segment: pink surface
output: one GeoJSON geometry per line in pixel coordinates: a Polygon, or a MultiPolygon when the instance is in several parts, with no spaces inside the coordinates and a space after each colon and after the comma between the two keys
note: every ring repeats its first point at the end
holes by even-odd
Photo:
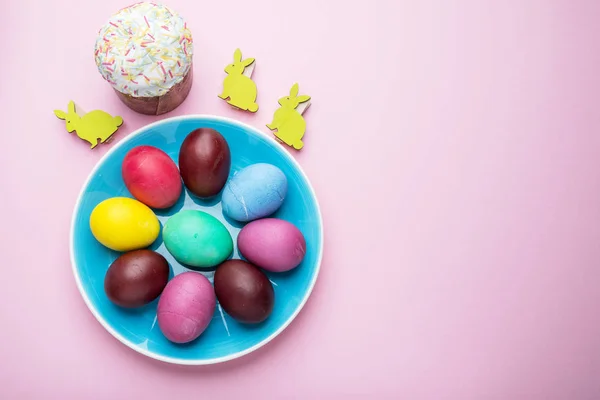
{"type": "Polygon", "coordinates": [[[83,180],[110,145],[91,151],[86,143],[68,134],[52,111],[75,99],[87,112],[97,108],[125,117],[114,142],[159,117],[138,116],[122,105],[96,71],[92,54],[96,31],[111,13],[127,4],[121,1],[44,1],[6,1],[0,19],[3,48],[0,65],[0,107],[3,119],[0,165],[1,183],[3,300],[0,304],[0,397],[10,399],[59,398],[104,399],[138,398],[151,399],[233,398],[290,399],[372,398],[381,399],[600,399],[600,243],[600,55],[597,44],[600,2],[592,0],[420,1],[387,0],[360,2],[308,0],[293,3],[281,1],[169,1],[188,21],[195,37],[195,82],[187,102],[167,116],[204,112],[238,118],[265,130],[280,95],[298,80],[302,92],[313,96],[304,148],[298,155],[320,198],[326,231],[323,271],[307,307],[284,333],[261,350],[236,361],[212,367],[180,368],[147,359],[118,342],[100,326],[85,306],[72,277],[68,249],[70,216],[83,180]],[[255,116],[237,113],[217,98],[226,66],[236,46],[255,59],[260,109],[255,116]]]}

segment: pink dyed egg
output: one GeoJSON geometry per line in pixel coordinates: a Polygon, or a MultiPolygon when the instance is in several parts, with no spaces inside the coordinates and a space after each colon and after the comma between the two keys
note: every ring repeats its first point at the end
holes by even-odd
{"type": "Polygon", "coordinates": [[[306,243],[303,235],[298,228],[288,221],[274,218],[266,218],[253,221],[246,225],[240,232],[237,240],[238,248],[242,256],[252,263],[269,271],[276,272],[282,272],[290,270],[298,266],[303,259],[306,251],[306,243]]]}
{"type": "Polygon", "coordinates": [[[168,282],[160,298],[157,309],[157,316],[159,327],[166,338],[175,343],[185,343],[190,342],[198,338],[210,323],[216,306],[216,297],[212,286],[207,278],[198,272],[186,272],[178,275],[168,282]]]}

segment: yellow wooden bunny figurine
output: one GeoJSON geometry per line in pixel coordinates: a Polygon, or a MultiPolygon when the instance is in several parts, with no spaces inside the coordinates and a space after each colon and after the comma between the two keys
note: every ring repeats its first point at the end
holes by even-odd
{"type": "Polygon", "coordinates": [[[69,133],[75,131],[78,137],[90,143],[93,150],[97,145],[100,139],[100,144],[106,142],[116,131],[123,123],[123,119],[119,116],[114,117],[103,111],[99,110],[95,110],[80,116],[76,113],[74,101],[70,101],[68,105],[68,113],[61,110],[54,110],[55,115],[60,119],[66,120],[66,128],[69,133]]]}
{"type": "MultiPolygon", "coordinates": [[[[301,113],[297,109],[300,104],[309,101],[311,98],[307,95],[298,96],[299,86],[296,82],[291,88],[289,96],[283,97],[277,101],[282,106],[275,111],[272,122],[266,126],[271,130],[278,130],[273,134],[287,145],[299,150],[303,147],[303,143],[301,139],[304,135],[306,127],[306,123],[301,113]]],[[[309,102],[306,107],[304,107],[302,113],[308,106],[309,102]]]]}
{"type": "Polygon", "coordinates": [[[225,67],[225,72],[228,74],[223,83],[223,92],[218,96],[222,99],[230,98],[227,102],[231,105],[243,110],[254,112],[258,111],[258,104],[256,103],[257,93],[257,87],[250,77],[244,75],[245,69],[255,62],[255,58],[249,58],[242,60],[242,54],[240,49],[236,49],[234,53],[234,61],[225,67]]]}

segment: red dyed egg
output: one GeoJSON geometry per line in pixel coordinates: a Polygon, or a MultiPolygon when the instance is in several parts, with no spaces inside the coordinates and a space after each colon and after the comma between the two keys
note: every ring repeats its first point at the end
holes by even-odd
{"type": "Polygon", "coordinates": [[[122,176],[125,184],[130,193],[138,200],[151,208],[162,209],[170,207],[175,204],[181,195],[182,185],[180,174],[176,164],[165,152],[155,147],[144,145],[135,147],[126,154],[122,164],[122,176]]]}

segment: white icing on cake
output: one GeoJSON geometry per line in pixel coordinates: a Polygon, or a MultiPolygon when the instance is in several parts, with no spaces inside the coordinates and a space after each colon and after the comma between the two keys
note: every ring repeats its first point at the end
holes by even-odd
{"type": "Polygon", "coordinates": [[[100,30],[95,47],[95,61],[101,75],[117,90],[125,94],[137,97],[152,97],[165,95],[174,85],[182,81],[192,66],[193,44],[191,32],[182,18],[176,13],[165,6],[153,3],[142,2],[129,6],[114,14],[100,30]]]}

